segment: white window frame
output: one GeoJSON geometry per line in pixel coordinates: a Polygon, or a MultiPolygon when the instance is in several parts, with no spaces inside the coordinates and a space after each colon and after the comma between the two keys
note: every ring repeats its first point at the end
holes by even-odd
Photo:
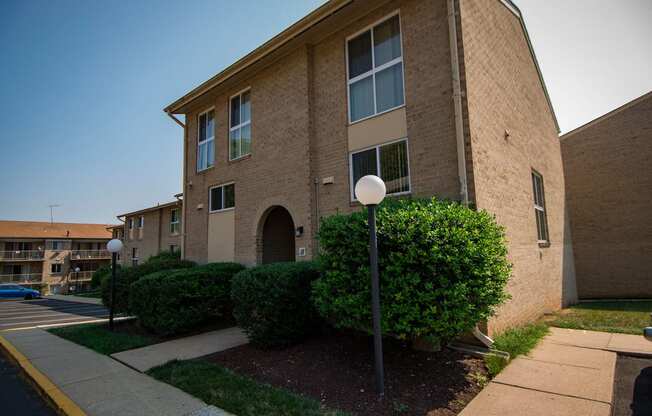
{"type": "Polygon", "coordinates": [[[348,121],[350,125],[405,107],[406,98],[405,97],[405,71],[403,58],[404,54],[402,43],[402,24],[399,10],[397,10],[349,36],[345,40],[345,48],[347,88],[348,121]],[[403,104],[378,112],[377,111],[376,88],[376,73],[388,68],[398,63],[401,62],[403,90],[403,104]],[[374,27],[394,17],[398,15],[399,23],[399,42],[401,54],[400,57],[394,59],[376,68],[375,67],[374,37],[373,32],[374,27]],[[349,75],[349,49],[348,47],[349,41],[370,30],[371,40],[372,69],[351,79],[349,75]],[[351,100],[350,93],[351,85],[371,75],[372,81],[374,113],[370,115],[354,121],[352,121],[351,114],[351,100]]]}
{"type": "Polygon", "coordinates": [[[128,220],[128,228],[129,230],[133,230],[134,228],[134,218],[132,217],[131,216],[128,220]]]}
{"type": "Polygon", "coordinates": [[[405,141],[406,145],[406,152],[409,190],[407,191],[392,193],[386,195],[394,197],[397,196],[407,195],[412,193],[409,145],[409,141],[407,137],[399,139],[359,149],[349,152],[349,170],[350,194],[351,202],[357,202],[355,195],[355,186],[353,172],[353,155],[373,149],[376,151],[376,166],[377,172],[380,176],[380,148],[387,145],[405,141]]]}
{"type": "MultiPolygon", "coordinates": [[[[225,187],[231,185],[235,185],[234,181],[229,182],[209,187],[208,203],[209,207],[209,213],[213,213],[229,211],[235,209],[235,200],[233,207],[224,208],[215,210],[212,209],[212,190],[216,188],[225,187]]],[[[222,207],[224,207],[224,202],[225,194],[223,188],[222,192],[222,207]]],[[[235,186],[234,191],[235,193],[235,186]]]]}
{"type": "Polygon", "coordinates": [[[144,227],[144,215],[140,215],[138,221],[138,229],[143,229],[144,227]]]}
{"type": "MultiPolygon", "coordinates": [[[[231,141],[230,137],[232,131],[238,130],[247,125],[251,126],[251,121],[253,114],[252,96],[250,92],[250,119],[246,122],[242,122],[242,113],[240,110],[240,123],[235,126],[231,126],[231,122],[232,100],[237,97],[240,97],[240,105],[242,105],[242,95],[246,93],[251,91],[251,87],[248,87],[231,96],[228,103],[229,112],[228,116],[229,134],[228,140],[229,146],[229,161],[233,161],[238,160],[247,156],[251,154],[251,148],[249,153],[245,154],[242,154],[242,136],[240,132],[239,147],[239,156],[231,159],[231,141]]],[[[253,143],[253,131],[254,130],[250,129],[251,133],[251,143],[253,143]]]]}
{"type": "Polygon", "coordinates": [[[537,226],[537,240],[538,244],[542,245],[546,245],[550,244],[550,239],[547,216],[547,213],[545,205],[545,191],[543,179],[543,175],[532,168],[531,172],[533,196],[533,204],[535,211],[535,223],[537,226]],[[543,213],[543,218],[546,234],[546,239],[539,239],[539,227],[537,221],[536,215],[536,211],[543,213]],[[534,177],[536,177],[539,179],[541,187],[541,196],[543,205],[537,204],[537,200],[536,191],[535,181],[534,177]]]}
{"type": "Polygon", "coordinates": [[[217,129],[216,123],[215,110],[213,106],[197,114],[197,137],[196,160],[196,171],[201,172],[211,168],[215,165],[216,154],[215,153],[216,150],[215,143],[216,127],[217,129]],[[213,111],[213,127],[212,136],[201,142],[200,133],[201,135],[200,119],[202,115],[206,114],[211,111],[213,111]],[[207,166],[200,169],[199,162],[200,147],[204,144],[209,145],[207,144],[212,141],[213,142],[214,154],[213,160],[211,161],[208,160],[208,151],[207,154],[207,166]]]}
{"type": "Polygon", "coordinates": [[[172,208],[170,212],[170,233],[173,234],[178,234],[179,232],[178,227],[180,223],[179,210],[178,208],[172,208]],[[173,219],[172,212],[176,212],[176,219],[174,222],[173,219]],[[173,228],[177,228],[176,230],[173,228]]]}

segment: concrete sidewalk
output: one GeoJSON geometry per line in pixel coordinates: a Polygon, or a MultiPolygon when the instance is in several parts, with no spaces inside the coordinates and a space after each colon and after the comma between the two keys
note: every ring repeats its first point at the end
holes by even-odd
{"type": "Polygon", "coordinates": [[[1,332],[3,346],[10,351],[14,357],[43,391],[69,415],[111,416],[116,415],[216,415],[223,416],[229,414],[195,398],[180,390],[127,367],[113,359],[39,329],[31,329],[22,331],[1,332]]]}
{"type": "Polygon", "coordinates": [[[518,416],[522,415],[537,416],[577,416],[581,415],[602,416],[610,416],[613,402],[613,389],[616,359],[619,352],[641,355],[652,356],[652,343],[640,336],[555,328],[551,328],[551,332],[528,356],[515,358],[464,410],[459,416],[518,416]]]}
{"type": "Polygon", "coordinates": [[[176,359],[181,360],[191,359],[225,350],[231,348],[248,343],[248,338],[240,328],[233,327],[226,329],[208,332],[194,336],[187,337],[113,354],[112,357],[142,372],[176,359]]]}

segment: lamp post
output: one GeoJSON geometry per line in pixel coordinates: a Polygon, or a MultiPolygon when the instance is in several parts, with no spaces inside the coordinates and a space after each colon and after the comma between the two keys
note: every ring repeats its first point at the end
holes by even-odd
{"type": "Polygon", "coordinates": [[[110,305],[109,328],[112,332],[114,328],[113,322],[114,318],[114,305],[115,291],[116,269],[117,253],[121,251],[123,246],[122,242],[118,239],[111,239],[107,244],[107,250],[112,253],[112,259],[110,289],[110,305]]]}
{"type": "Polygon", "coordinates": [[[386,190],[385,183],[378,177],[374,175],[368,175],[361,178],[355,185],[355,193],[357,200],[367,207],[368,213],[370,262],[372,301],[373,330],[374,340],[374,352],[376,387],[378,394],[382,397],[384,394],[384,375],[382,345],[381,322],[380,295],[378,268],[378,260],[375,215],[375,209],[377,205],[381,203],[386,194],[386,190]]]}

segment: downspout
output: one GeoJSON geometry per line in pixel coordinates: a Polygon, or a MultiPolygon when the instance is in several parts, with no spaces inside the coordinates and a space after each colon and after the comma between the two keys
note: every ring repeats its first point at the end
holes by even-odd
{"type": "MultiPolygon", "coordinates": [[[[453,92],[453,97],[456,141],[457,145],[458,173],[460,188],[460,197],[461,201],[465,206],[469,206],[469,199],[467,179],[467,172],[465,148],[462,97],[462,93],[459,60],[459,52],[457,22],[455,0],[447,0],[451,61],[453,92]]],[[[493,345],[493,340],[481,331],[477,325],[471,330],[475,338],[490,349],[493,345]]]]}
{"type": "Polygon", "coordinates": [[[187,195],[186,186],[187,179],[186,176],[187,171],[186,167],[187,157],[187,130],[186,125],[177,118],[169,111],[165,113],[175,122],[184,129],[183,142],[183,159],[182,188],[182,192],[184,196],[181,208],[181,230],[180,247],[181,259],[185,259],[185,244],[186,234],[185,230],[186,218],[186,207],[185,196],[187,195]]]}

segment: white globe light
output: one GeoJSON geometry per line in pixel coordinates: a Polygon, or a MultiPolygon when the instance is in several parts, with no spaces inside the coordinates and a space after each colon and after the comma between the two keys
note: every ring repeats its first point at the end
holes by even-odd
{"type": "Polygon", "coordinates": [[[356,183],[354,192],[355,192],[356,199],[364,205],[378,205],[384,198],[386,194],[386,187],[382,179],[374,175],[367,175],[363,177],[356,183]]]}
{"type": "Polygon", "coordinates": [[[80,269],[81,268],[77,267],[73,270],[78,273],[80,270],[80,269]]]}
{"type": "Polygon", "coordinates": [[[107,250],[112,253],[116,253],[122,250],[123,244],[120,239],[111,239],[107,244],[107,250]]]}

